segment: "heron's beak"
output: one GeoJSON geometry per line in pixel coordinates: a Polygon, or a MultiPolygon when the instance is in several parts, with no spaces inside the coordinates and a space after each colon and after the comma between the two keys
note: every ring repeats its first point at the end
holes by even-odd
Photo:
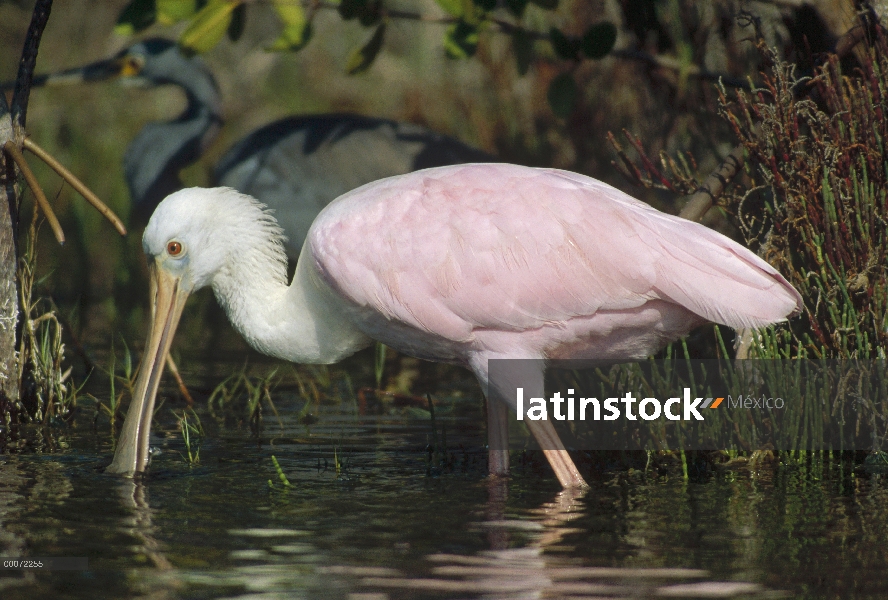
{"type": "Polygon", "coordinates": [[[149,457],[149,437],[156,395],[168,352],[186,300],[191,290],[183,288],[181,280],[153,263],[149,266],[152,307],[152,320],[132,399],[117,446],[113,461],[105,472],[129,476],[146,471],[149,457]]]}
{"type": "MultiPolygon", "coordinates": [[[[96,82],[119,77],[127,77],[135,75],[137,71],[133,69],[133,63],[123,58],[119,57],[99,61],[80,67],[65,70],[58,73],[35,75],[32,81],[32,87],[38,87],[96,82]]],[[[0,84],[1,89],[14,89],[15,81],[0,84]]]]}

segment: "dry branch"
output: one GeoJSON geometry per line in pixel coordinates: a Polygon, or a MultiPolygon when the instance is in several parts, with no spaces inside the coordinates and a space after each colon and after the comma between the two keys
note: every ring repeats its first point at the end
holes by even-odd
{"type": "Polygon", "coordinates": [[[65,236],[60,224],[45,195],[39,183],[33,173],[30,169],[24,157],[12,141],[7,141],[4,147],[4,152],[15,162],[35,197],[37,203],[49,223],[58,242],[63,245],[65,242],[65,236]]]}
{"type": "Polygon", "coordinates": [[[105,204],[82,182],[49,153],[34,142],[29,138],[24,138],[23,147],[42,160],[54,170],[107,219],[108,219],[121,235],[125,236],[127,232],[123,223],[112,210],[105,204]]]}

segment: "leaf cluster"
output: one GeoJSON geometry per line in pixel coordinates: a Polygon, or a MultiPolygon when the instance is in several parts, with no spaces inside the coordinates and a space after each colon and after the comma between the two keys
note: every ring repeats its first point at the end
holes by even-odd
{"type": "MultiPolygon", "coordinates": [[[[292,0],[269,0],[281,25],[280,34],[266,49],[270,51],[299,51],[308,44],[312,36],[312,20],[320,9],[336,10],[343,21],[355,21],[373,31],[363,43],[351,51],[344,67],[348,74],[359,74],[370,68],[384,46],[387,23],[395,19],[445,26],[442,41],[444,55],[451,59],[469,59],[475,55],[483,34],[494,33],[509,35],[518,73],[525,75],[537,56],[537,43],[548,47],[544,53],[568,64],[550,83],[547,94],[550,106],[557,116],[567,117],[575,108],[578,91],[573,75],[576,64],[585,59],[597,60],[609,55],[617,38],[616,26],[609,22],[595,23],[580,36],[573,36],[554,26],[547,33],[525,28],[524,20],[529,4],[545,11],[558,9],[559,0],[507,0],[501,3],[494,0],[435,0],[446,16],[431,16],[391,9],[381,0],[340,0],[332,2],[292,0]]],[[[243,32],[248,0],[132,0],[120,14],[116,30],[121,35],[130,36],[156,24],[167,26],[187,20],[188,24],[179,37],[179,43],[187,52],[200,53],[210,50],[226,36],[235,42],[243,32]]]]}

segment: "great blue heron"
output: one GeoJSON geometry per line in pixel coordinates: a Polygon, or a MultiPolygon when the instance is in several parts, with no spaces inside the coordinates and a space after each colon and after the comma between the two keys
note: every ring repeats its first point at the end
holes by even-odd
{"type": "MultiPolygon", "coordinates": [[[[146,470],[150,427],[160,371],[188,294],[210,285],[237,330],[260,352],[299,363],[333,363],[377,340],[409,355],[471,368],[488,397],[489,468],[494,475],[508,473],[508,406],[520,407],[513,381],[490,378],[490,359],[537,359],[520,374],[528,397],[542,398],[544,362],[551,359],[612,360],[644,358],[708,320],[739,328],[763,327],[799,313],[802,297],[773,267],[744,247],[701,224],[664,214],[602,182],[574,173],[501,164],[473,164],[432,169],[377,181],[347,193],[325,208],[312,225],[291,283],[287,283],[286,258],[280,244],[281,230],[259,202],[226,188],[181,190],[165,199],[152,216],[142,240],[152,274],[153,321],[133,397],[110,472],[128,474],[146,470]]],[[[546,417],[526,421],[564,487],[586,485],[546,417]]]]}
{"type": "MultiPolygon", "coordinates": [[[[297,256],[309,227],[320,210],[340,194],[378,179],[430,167],[497,160],[493,156],[448,137],[413,124],[350,114],[324,114],[289,117],[266,125],[241,139],[220,159],[213,172],[213,184],[231,187],[257,198],[275,211],[287,237],[286,248],[291,259],[297,256]]],[[[34,85],[86,81],[99,81],[114,78],[149,86],[175,85],[183,89],[188,103],[183,113],[172,121],[147,123],[129,146],[124,157],[124,170],[137,216],[146,220],[161,199],[182,187],[179,171],[198,160],[216,137],[222,125],[221,97],[212,73],[199,57],[184,55],[172,40],[153,38],[136,43],[111,58],[56,74],[36,77],[34,85]]]]}

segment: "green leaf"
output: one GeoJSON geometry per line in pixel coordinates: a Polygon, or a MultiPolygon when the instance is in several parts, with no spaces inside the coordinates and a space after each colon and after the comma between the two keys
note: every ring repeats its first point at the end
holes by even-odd
{"type": "Polygon", "coordinates": [[[155,0],[132,0],[123,10],[120,14],[114,29],[115,33],[124,36],[130,36],[154,24],[157,18],[157,9],[155,0]]]}
{"type": "Polygon", "coordinates": [[[163,25],[171,25],[190,18],[194,16],[198,10],[198,0],[156,0],[157,22],[163,25]]]}
{"type": "Polygon", "coordinates": [[[359,22],[364,26],[367,27],[374,25],[380,22],[382,16],[381,9],[381,2],[376,0],[367,2],[365,9],[358,17],[359,22]]]}
{"type": "Polygon", "coordinates": [[[233,13],[243,0],[211,0],[204,8],[200,10],[179,38],[179,45],[186,50],[196,53],[202,53],[212,48],[224,37],[233,18],[233,13]]]}
{"type": "Polygon", "coordinates": [[[440,7],[445,10],[448,14],[473,25],[477,24],[483,16],[484,12],[496,8],[496,0],[436,0],[440,7]]]}
{"type": "Polygon", "coordinates": [[[345,20],[351,20],[357,18],[358,15],[366,1],[367,0],[341,0],[338,10],[342,19],[345,20]]]}
{"type": "Polygon", "coordinates": [[[505,4],[507,8],[514,16],[518,18],[522,18],[525,10],[529,0],[505,0],[505,4]]]}
{"type": "Polygon", "coordinates": [[[530,0],[530,2],[546,10],[555,10],[558,6],[558,0],[530,0]]]}
{"type": "Polygon", "coordinates": [[[513,51],[515,56],[518,73],[522,76],[528,72],[530,64],[533,58],[533,40],[528,34],[526,30],[518,28],[512,35],[512,39],[513,51]]]}
{"type": "Polygon", "coordinates": [[[273,52],[290,51],[295,52],[300,50],[306,46],[312,37],[313,30],[310,21],[302,28],[295,26],[285,28],[274,42],[270,46],[266,48],[266,51],[273,52]]]}
{"type": "Polygon", "coordinates": [[[464,10],[464,5],[463,0],[436,0],[436,3],[446,12],[452,16],[459,18],[463,16],[464,10]]]}
{"type": "Polygon", "coordinates": [[[366,11],[368,0],[341,0],[338,10],[341,16],[345,20],[351,20],[356,18],[366,11]]]}
{"type": "Polygon", "coordinates": [[[578,93],[577,87],[575,81],[570,73],[562,73],[554,78],[550,84],[547,93],[547,99],[552,110],[555,115],[561,118],[567,118],[573,110],[578,93]]]}
{"type": "Polygon", "coordinates": [[[246,15],[246,4],[239,4],[232,13],[232,18],[226,32],[229,39],[233,42],[237,42],[244,32],[246,15]]]}
{"type": "Polygon", "coordinates": [[[381,18],[381,5],[380,0],[341,0],[338,10],[341,17],[345,20],[359,19],[362,25],[366,26],[370,26],[378,22],[381,18]]]}
{"type": "Polygon", "coordinates": [[[581,42],[577,39],[568,37],[558,29],[554,27],[550,29],[550,40],[556,54],[561,58],[569,60],[575,60],[579,59],[579,54],[581,47],[581,42]]]}
{"type": "Polygon", "coordinates": [[[616,27],[611,22],[604,22],[592,26],[584,33],[581,42],[583,52],[588,58],[595,59],[600,59],[609,54],[613,48],[616,41],[617,33],[616,27]]]}
{"type": "MultiPolygon", "coordinates": [[[[292,486],[283,470],[280,465],[278,461],[274,455],[272,455],[271,458],[275,469],[279,479],[285,488],[292,486]]],[[[271,485],[271,480],[269,480],[269,485],[271,485]]]]}
{"type": "Polygon", "coordinates": [[[472,0],[474,6],[483,11],[492,11],[496,8],[497,4],[497,0],[472,0]]]}
{"type": "Polygon", "coordinates": [[[292,0],[273,0],[273,4],[284,27],[280,35],[267,50],[272,51],[297,51],[304,47],[308,42],[311,36],[311,27],[306,15],[300,3],[292,0]]]}
{"type": "Polygon", "coordinates": [[[346,66],[346,70],[349,75],[358,74],[368,69],[378,54],[382,46],[385,32],[385,24],[381,23],[377,28],[373,35],[365,45],[353,51],[348,58],[346,66]]]}
{"type": "Polygon", "coordinates": [[[458,59],[467,58],[473,56],[477,48],[479,37],[478,28],[464,21],[460,21],[453,24],[446,29],[444,43],[445,52],[449,58],[458,59]]]}
{"type": "Polygon", "coordinates": [[[272,0],[272,3],[278,15],[280,21],[287,27],[295,26],[304,27],[308,21],[304,10],[301,4],[300,0],[272,0]]]}

